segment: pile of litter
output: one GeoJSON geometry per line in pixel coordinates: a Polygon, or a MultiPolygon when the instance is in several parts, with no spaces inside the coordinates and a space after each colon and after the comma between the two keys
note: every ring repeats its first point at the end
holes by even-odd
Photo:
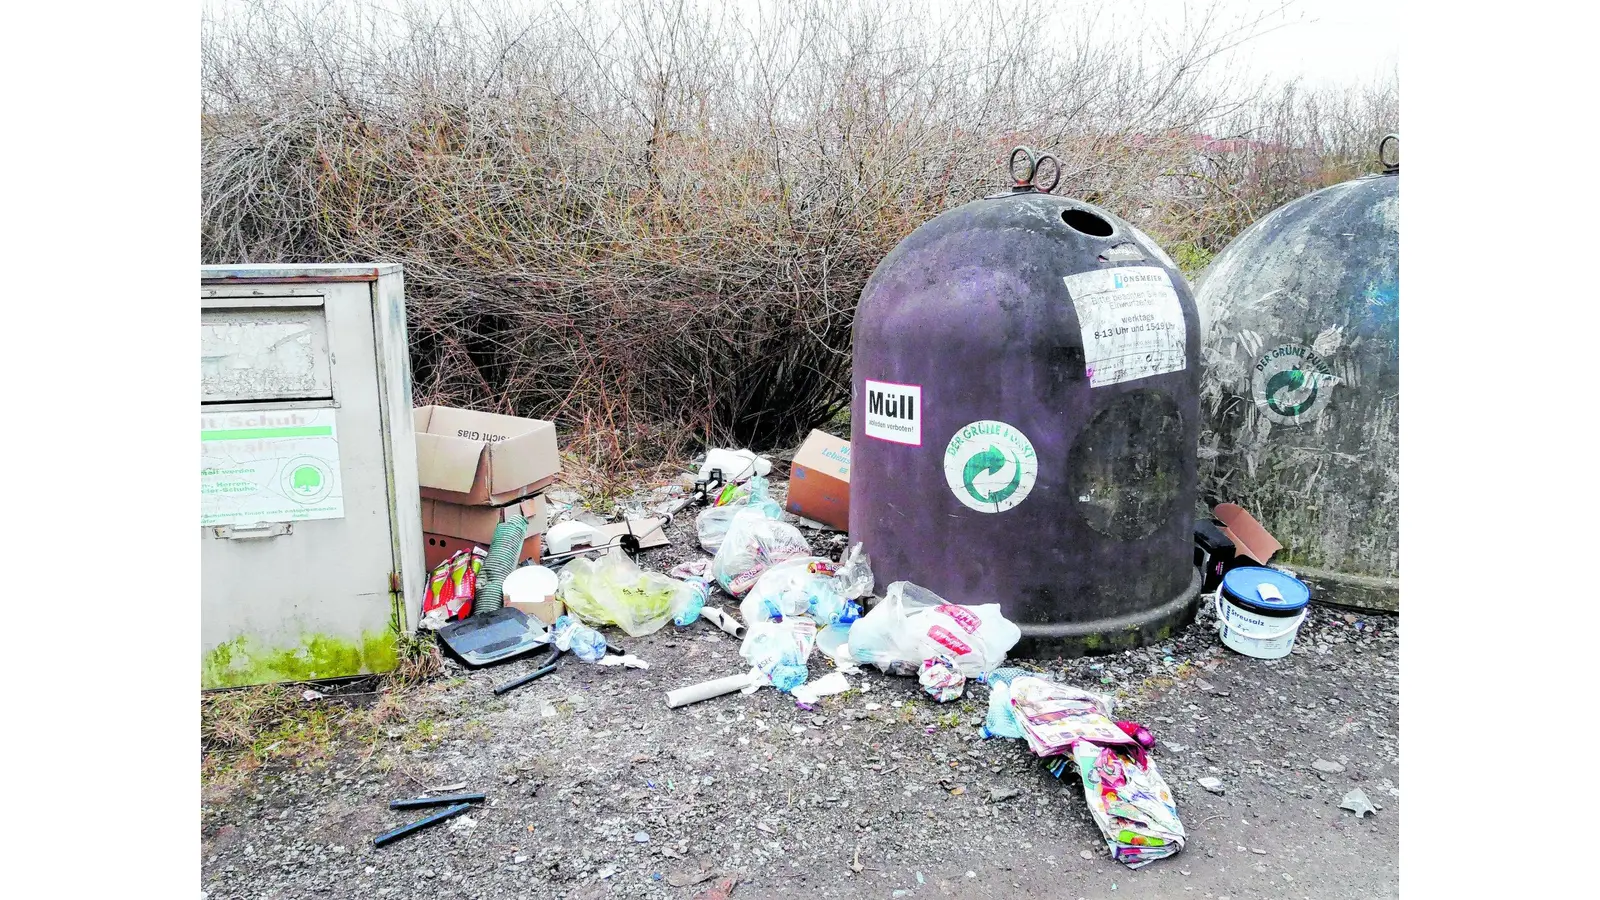
{"type": "MultiPolygon", "coordinates": [[[[771,464],[746,452],[717,451],[724,464],[738,464],[745,476],[723,485],[716,468],[703,473],[689,500],[703,507],[696,517],[696,537],[709,557],[690,560],[664,574],[641,569],[627,544],[561,551],[538,560],[551,568],[518,583],[556,585],[548,600],[559,613],[549,622],[500,606],[508,553],[477,549],[459,552],[436,568],[424,616],[450,650],[457,631],[477,636],[471,653],[457,656],[470,665],[504,661],[543,647],[553,654],[538,670],[495,688],[497,694],[520,687],[556,669],[565,655],[589,664],[647,670],[648,663],[608,641],[600,629],[611,625],[636,638],[667,627],[688,628],[701,619],[736,639],[749,671],[667,691],[670,709],[772,686],[809,710],[825,697],[851,690],[850,675],[862,676],[867,665],[889,675],[915,678],[932,703],[957,701],[973,683],[989,685],[989,708],[983,736],[1023,740],[1058,779],[1076,772],[1090,811],[1115,859],[1134,868],[1179,852],[1187,840],[1172,795],[1150,756],[1156,740],[1142,725],[1113,718],[1113,700],[1003,664],[1022,634],[998,604],[957,605],[908,580],[887,585],[882,599],[865,611],[876,586],[865,547],[851,545],[838,561],[815,553],[803,532],[786,522],[763,477],[771,464]],[[738,602],[737,615],[711,601],[718,592],[738,602]],[[812,656],[820,655],[830,670],[813,679],[812,656]],[[483,631],[493,615],[496,632],[483,631]]],[[[522,537],[513,522],[502,542],[512,548],[522,537]]]]}

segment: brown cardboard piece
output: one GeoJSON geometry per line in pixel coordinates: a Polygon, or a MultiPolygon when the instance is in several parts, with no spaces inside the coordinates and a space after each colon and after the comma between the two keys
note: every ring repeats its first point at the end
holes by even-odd
{"type": "Polygon", "coordinates": [[[555,425],[551,422],[430,405],[413,409],[421,497],[463,505],[500,506],[522,499],[552,483],[560,468],[555,425]]]}
{"type": "Polygon", "coordinates": [[[1215,506],[1214,515],[1221,524],[1221,530],[1235,545],[1237,555],[1245,556],[1265,566],[1282,545],[1243,508],[1235,504],[1224,503],[1215,506]]]}
{"type": "MultiPolygon", "coordinates": [[[[470,551],[474,546],[481,546],[488,550],[488,543],[432,533],[424,533],[424,549],[426,566],[430,572],[442,562],[448,559],[456,552],[462,550],[470,551]]],[[[517,558],[517,565],[529,560],[537,562],[542,556],[542,534],[532,534],[527,537],[517,558]]]]}
{"type": "Polygon", "coordinates": [[[502,507],[466,506],[429,499],[422,500],[422,526],[423,532],[474,541],[487,548],[497,526],[511,513],[521,513],[528,521],[527,535],[542,534],[546,530],[548,515],[546,504],[542,495],[536,495],[525,500],[502,507]]]}
{"type": "Polygon", "coordinates": [[[818,430],[812,430],[792,460],[786,509],[795,514],[844,531],[848,530],[849,506],[850,442],[818,430]]]}
{"type": "Polygon", "coordinates": [[[537,601],[509,601],[504,605],[517,609],[527,615],[538,619],[548,626],[553,624],[557,618],[565,612],[564,604],[559,600],[552,597],[537,601]]]}

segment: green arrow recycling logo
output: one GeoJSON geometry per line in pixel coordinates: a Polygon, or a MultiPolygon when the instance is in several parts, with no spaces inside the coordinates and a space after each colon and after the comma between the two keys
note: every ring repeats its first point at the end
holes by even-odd
{"type": "Polygon", "coordinates": [[[986,513],[1004,512],[1021,503],[1031,491],[1037,477],[1037,460],[1033,445],[1023,433],[1002,422],[983,419],[960,429],[952,438],[947,447],[944,465],[949,487],[958,500],[969,508],[986,513]]]}
{"type": "Polygon", "coordinates": [[[1258,408],[1267,419],[1279,425],[1300,425],[1315,419],[1326,407],[1332,398],[1333,389],[1341,380],[1329,373],[1327,363],[1310,347],[1290,344],[1278,347],[1263,355],[1254,366],[1252,384],[1254,399],[1258,408]]]}

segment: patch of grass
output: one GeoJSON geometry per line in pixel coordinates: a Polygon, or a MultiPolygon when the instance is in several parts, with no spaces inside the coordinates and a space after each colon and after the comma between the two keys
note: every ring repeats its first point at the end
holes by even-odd
{"type": "Polygon", "coordinates": [[[1202,273],[1209,265],[1214,257],[1214,253],[1191,242],[1178,242],[1171,247],[1171,255],[1186,278],[1193,279],[1202,273]]]}

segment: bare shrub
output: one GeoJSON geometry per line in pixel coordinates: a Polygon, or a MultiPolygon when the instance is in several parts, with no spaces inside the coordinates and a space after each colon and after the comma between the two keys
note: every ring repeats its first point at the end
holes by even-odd
{"type": "Polygon", "coordinates": [[[1167,242],[1214,249],[1280,198],[1334,178],[1369,132],[1396,127],[1376,105],[1311,106],[1296,92],[1249,104],[1202,77],[1216,53],[1248,37],[1257,20],[1202,16],[1184,38],[1140,52],[1089,39],[1086,28],[1049,42],[1000,19],[988,3],[936,20],[916,4],[805,0],[765,5],[754,21],[675,0],[630,3],[625,14],[578,1],[523,8],[482,2],[445,6],[311,6],[266,1],[212,9],[203,18],[201,255],[206,262],[396,261],[405,266],[416,400],[557,419],[569,451],[602,465],[677,457],[708,441],[770,446],[789,443],[848,404],[850,329],[856,299],[877,261],[913,228],[940,212],[1001,188],[1003,159],[1017,143],[1052,149],[1064,163],[1060,192],[1106,205],[1167,242]],[[1292,175],[1256,156],[1206,152],[1193,135],[1226,124],[1230,132],[1311,152],[1321,168],[1292,175]]]}

